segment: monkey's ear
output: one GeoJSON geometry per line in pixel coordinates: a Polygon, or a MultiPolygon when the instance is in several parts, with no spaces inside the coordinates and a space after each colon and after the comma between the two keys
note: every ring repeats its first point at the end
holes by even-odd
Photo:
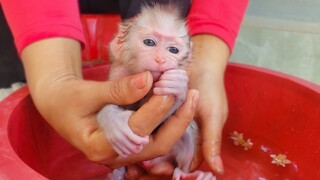
{"type": "Polygon", "coordinates": [[[110,43],[109,47],[110,49],[110,59],[113,60],[117,60],[119,59],[121,54],[122,54],[123,48],[123,42],[125,42],[127,38],[128,34],[133,23],[133,20],[130,19],[123,22],[119,25],[119,29],[117,34],[116,35],[110,43]]]}
{"type": "Polygon", "coordinates": [[[109,50],[110,60],[113,61],[118,60],[120,58],[121,50],[121,44],[117,43],[119,42],[119,37],[117,34],[110,43],[109,46],[109,50]]]}

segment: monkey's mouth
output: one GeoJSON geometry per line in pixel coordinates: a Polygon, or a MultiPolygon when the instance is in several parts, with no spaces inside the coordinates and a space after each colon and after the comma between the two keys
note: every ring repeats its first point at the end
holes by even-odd
{"type": "Polygon", "coordinates": [[[157,71],[150,71],[153,77],[153,81],[155,82],[159,80],[160,77],[163,72],[157,71]]]}

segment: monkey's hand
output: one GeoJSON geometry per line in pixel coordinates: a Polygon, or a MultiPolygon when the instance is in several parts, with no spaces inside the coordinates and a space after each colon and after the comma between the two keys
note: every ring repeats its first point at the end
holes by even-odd
{"type": "Polygon", "coordinates": [[[182,69],[171,69],[166,71],[160,76],[159,81],[155,83],[155,86],[153,90],[154,94],[161,95],[174,95],[176,98],[176,102],[179,103],[179,106],[185,101],[188,88],[188,76],[186,71],[182,69]]]}
{"type": "Polygon", "coordinates": [[[109,104],[107,105],[98,113],[97,120],[100,126],[103,130],[112,147],[118,155],[123,156],[127,156],[131,154],[138,153],[143,150],[143,146],[149,143],[149,136],[147,135],[143,137],[139,136],[132,132],[128,124],[128,120],[133,113],[133,111],[120,109],[118,106],[109,104]]]}

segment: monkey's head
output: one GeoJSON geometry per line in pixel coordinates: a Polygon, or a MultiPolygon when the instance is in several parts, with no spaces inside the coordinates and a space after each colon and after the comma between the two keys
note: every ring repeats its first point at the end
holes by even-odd
{"type": "Polygon", "coordinates": [[[111,54],[115,55],[114,60],[127,65],[129,70],[133,73],[142,72],[148,70],[153,74],[154,78],[158,78],[165,70],[182,67],[190,60],[190,41],[188,31],[184,19],[180,18],[178,8],[172,5],[156,5],[152,6],[144,6],[141,11],[137,16],[124,22],[120,26],[120,31],[118,35],[118,40],[111,45],[111,54]]]}

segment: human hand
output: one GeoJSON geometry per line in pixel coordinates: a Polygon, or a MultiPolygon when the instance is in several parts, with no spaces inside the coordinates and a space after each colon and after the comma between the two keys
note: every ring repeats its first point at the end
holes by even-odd
{"type": "MultiPolygon", "coordinates": [[[[131,129],[128,122],[134,111],[127,108],[123,109],[117,105],[112,104],[108,104],[102,108],[98,114],[97,119],[100,126],[104,131],[107,138],[109,142],[112,146],[115,151],[121,156],[126,156],[135,153],[139,153],[143,149],[144,145],[149,144],[149,134],[142,136],[135,134],[131,129]]],[[[186,71],[182,69],[171,69],[166,71],[161,75],[159,80],[154,85],[153,93],[157,95],[169,95],[175,97],[174,105],[171,109],[169,114],[171,114],[185,101],[188,89],[188,76],[186,71]]],[[[147,118],[146,121],[150,121],[147,118]]]]}
{"type": "MultiPolygon", "coordinates": [[[[200,94],[200,99],[198,104],[195,118],[198,122],[201,134],[199,145],[202,150],[202,154],[210,169],[215,172],[221,174],[223,173],[223,166],[220,154],[222,130],[226,120],[228,111],[228,107],[226,94],[224,86],[224,74],[230,52],[228,46],[220,39],[211,35],[197,35],[192,37],[193,47],[192,55],[194,61],[189,65],[190,87],[199,90],[200,94]]],[[[194,164],[198,164],[201,159],[199,156],[194,159],[194,164]]]]}
{"type": "MultiPolygon", "coordinates": [[[[144,146],[143,150],[139,153],[130,155],[126,157],[118,156],[115,160],[107,162],[106,163],[107,166],[113,168],[117,168],[125,165],[152,159],[156,157],[166,155],[170,151],[172,146],[181,138],[190,122],[192,121],[195,113],[197,103],[199,98],[199,94],[197,90],[192,89],[188,91],[186,100],[179,109],[162,124],[159,128],[156,133],[150,136],[150,140],[148,144],[144,146]],[[170,135],[170,138],[167,136],[170,135]]],[[[169,96],[154,96],[137,111],[130,117],[129,124],[134,133],[141,136],[149,135],[158,125],[166,114],[170,108],[173,102],[173,98],[169,96]],[[166,111],[160,110],[158,109],[162,109],[166,106],[166,111]],[[153,121],[149,121],[150,118],[153,121]],[[148,121],[146,124],[146,119],[148,121]],[[166,102],[170,101],[170,103],[166,102]]]]}
{"type": "MultiPolygon", "coordinates": [[[[38,41],[26,47],[22,52],[22,56],[31,95],[36,106],[40,113],[57,132],[70,143],[85,154],[90,160],[108,165],[111,167],[121,166],[126,164],[153,158],[165,154],[177,140],[181,137],[189,123],[193,118],[195,111],[195,105],[197,104],[198,94],[196,90],[189,91],[186,102],[182,106],[159,130],[151,140],[142,153],[126,158],[119,158],[107,141],[102,130],[97,127],[96,114],[106,103],[121,104],[130,104],[142,98],[150,89],[152,85],[152,75],[148,72],[143,73],[116,81],[98,82],[82,80],[80,54],[80,44],[75,40],[64,38],[53,38],[39,41],[38,41]],[[166,138],[169,133],[172,138],[166,138]]],[[[129,122],[132,130],[138,134],[151,133],[170,107],[170,102],[173,100],[167,96],[158,96],[153,98],[134,114],[129,122]],[[146,124],[145,119],[150,120],[146,124]]]]}

